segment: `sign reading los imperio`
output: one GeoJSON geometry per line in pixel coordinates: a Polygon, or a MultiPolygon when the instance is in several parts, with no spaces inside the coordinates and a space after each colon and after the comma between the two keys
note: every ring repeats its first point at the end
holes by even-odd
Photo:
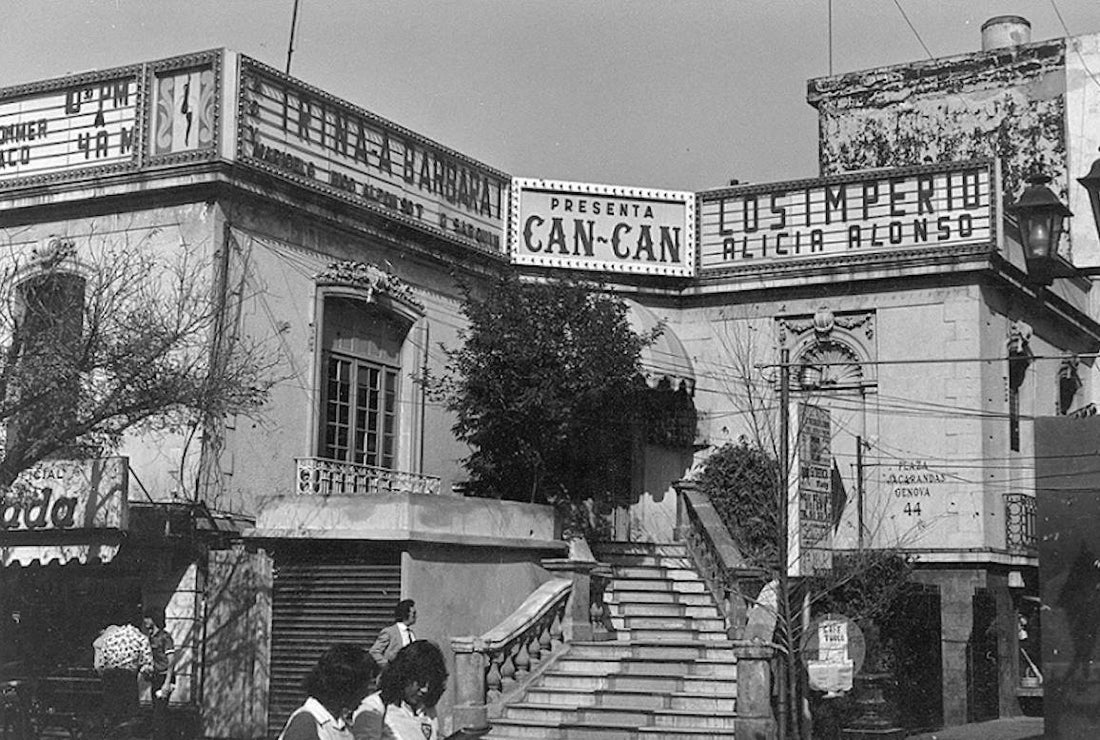
{"type": "Polygon", "coordinates": [[[573,269],[689,277],[694,273],[695,234],[694,225],[694,193],[531,179],[515,178],[513,182],[510,239],[512,259],[515,263],[573,269]]]}
{"type": "Polygon", "coordinates": [[[423,229],[492,251],[503,251],[504,218],[510,177],[431,141],[397,125],[242,56],[241,63],[238,158],[245,163],[371,209],[423,229]]]}
{"type": "Polygon", "coordinates": [[[45,460],[21,474],[12,488],[12,495],[0,500],[0,531],[94,529],[112,528],[123,529],[127,527],[128,461],[124,456],[103,459],[45,460]]]}
{"type": "Polygon", "coordinates": [[[766,185],[742,186],[699,194],[701,270],[737,268],[809,259],[996,243],[992,162],[973,162],[968,163],[852,173],[833,177],[766,185]]]}
{"type": "Polygon", "coordinates": [[[135,139],[139,101],[138,74],[136,70],[117,70],[93,75],[84,75],[41,84],[0,90],[0,187],[32,177],[47,176],[95,167],[136,164],[137,154],[135,139]]]}

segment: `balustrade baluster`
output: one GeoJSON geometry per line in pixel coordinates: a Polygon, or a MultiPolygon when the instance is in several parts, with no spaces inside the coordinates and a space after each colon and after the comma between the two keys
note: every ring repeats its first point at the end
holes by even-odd
{"type": "Polygon", "coordinates": [[[515,655],[517,644],[514,642],[502,648],[505,656],[501,667],[502,687],[502,691],[508,691],[515,684],[517,671],[515,660],[515,655]]]}
{"type": "Polygon", "coordinates": [[[529,673],[531,662],[528,650],[528,636],[525,632],[517,639],[518,648],[516,652],[515,665],[516,666],[515,677],[518,681],[522,679],[529,673]]]}
{"type": "Polygon", "coordinates": [[[552,644],[551,631],[554,618],[554,614],[549,614],[544,618],[539,634],[539,651],[541,656],[548,656],[552,650],[552,644]]]}
{"type": "Polygon", "coordinates": [[[504,653],[501,651],[490,654],[486,677],[486,692],[488,702],[496,702],[500,697],[503,690],[503,682],[502,663],[504,659],[504,653]]]}
{"type": "Polygon", "coordinates": [[[565,608],[564,600],[559,607],[554,610],[553,617],[550,627],[549,633],[551,644],[551,650],[555,651],[563,645],[563,634],[562,619],[565,608]]]}
{"type": "Polygon", "coordinates": [[[540,640],[540,635],[543,630],[542,621],[536,623],[535,628],[531,631],[528,646],[528,654],[530,658],[530,667],[533,669],[538,666],[542,655],[540,640]]]}

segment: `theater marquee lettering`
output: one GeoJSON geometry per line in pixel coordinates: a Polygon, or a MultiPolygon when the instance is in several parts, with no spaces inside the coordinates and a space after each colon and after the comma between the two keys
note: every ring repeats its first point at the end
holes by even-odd
{"type": "Polygon", "coordinates": [[[342,198],[355,202],[493,251],[503,251],[504,208],[507,201],[509,178],[387,121],[246,59],[242,61],[239,153],[242,159],[342,198]]]}
{"type": "Polygon", "coordinates": [[[991,167],[987,162],[946,167],[915,168],[891,173],[876,171],[861,177],[854,175],[785,183],[773,186],[750,186],[700,194],[700,268],[723,268],[824,257],[995,242],[991,167]]]}
{"type": "Polygon", "coordinates": [[[22,93],[17,89],[11,94],[0,93],[0,185],[29,177],[53,175],[67,171],[107,165],[136,163],[135,135],[138,104],[138,80],[133,73],[91,81],[60,82],[50,90],[22,93]]]}
{"type": "Polygon", "coordinates": [[[691,276],[694,268],[694,194],[683,192],[517,178],[512,185],[513,199],[511,230],[512,256],[514,263],[596,271],[644,273],[672,276],[691,276]]]}

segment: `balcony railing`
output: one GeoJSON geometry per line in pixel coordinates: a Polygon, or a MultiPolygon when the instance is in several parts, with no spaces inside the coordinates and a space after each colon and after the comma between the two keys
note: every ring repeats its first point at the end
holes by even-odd
{"type": "Polygon", "coordinates": [[[1028,494],[1014,493],[1004,494],[1006,533],[1006,545],[1009,552],[1015,554],[1038,555],[1038,543],[1036,531],[1036,501],[1034,496],[1028,494]]]}
{"type": "Polygon", "coordinates": [[[437,477],[321,458],[297,458],[297,494],[302,495],[366,495],[396,493],[440,494],[441,480],[437,477]]]}

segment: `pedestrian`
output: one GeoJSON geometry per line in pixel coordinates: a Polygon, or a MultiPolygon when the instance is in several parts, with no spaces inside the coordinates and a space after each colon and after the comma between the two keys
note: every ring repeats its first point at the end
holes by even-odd
{"type": "Polygon", "coordinates": [[[383,671],[396,654],[404,647],[416,639],[411,627],[417,620],[417,611],[415,603],[412,599],[406,599],[398,602],[394,613],[395,623],[382,629],[369,651],[371,656],[383,671]]]}
{"type": "Polygon", "coordinates": [[[168,740],[168,714],[169,700],[175,684],[174,670],[173,666],[175,649],[172,637],[165,629],[165,616],[163,610],[150,607],[145,610],[142,620],[142,631],[149,640],[151,655],[151,665],[144,673],[143,678],[149,681],[152,707],[152,740],[168,740]]]}
{"type": "Polygon", "coordinates": [[[118,728],[132,720],[138,709],[138,675],[150,669],[152,664],[150,644],[145,635],[132,624],[108,625],[93,642],[94,654],[93,663],[95,670],[101,675],[102,697],[102,719],[107,728],[118,728]]]}
{"type": "Polygon", "coordinates": [[[306,678],[303,685],[307,696],[306,701],[291,714],[278,740],[353,740],[347,718],[369,692],[378,668],[372,658],[359,646],[348,644],[335,644],[326,650],[306,678]]]}
{"type": "Polygon", "coordinates": [[[442,652],[438,646],[428,640],[417,640],[402,648],[383,672],[380,683],[380,690],[366,697],[352,715],[352,732],[355,740],[439,740],[438,724],[435,708],[446,687],[448,673],[442,652]]]}

